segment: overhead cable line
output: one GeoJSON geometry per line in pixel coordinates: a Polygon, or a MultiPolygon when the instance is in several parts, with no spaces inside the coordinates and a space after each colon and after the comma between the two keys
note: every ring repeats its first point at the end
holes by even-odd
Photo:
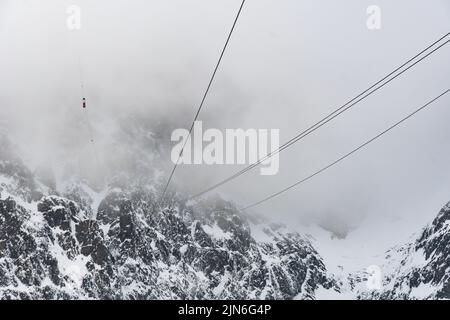
{"type": "Polygon", "coordinates": [[[450,40],[445,41],[431,51],[404,69],[402,69],[418,58],[450,35],[450,32],[449,32],[397,68],[362,92],[308,128],[292,138],[276,150],[259,159],[254,163],[239,171],[227,178],[209,187],[203,191],[189,197],[185,201],[197,198],[235,179],[256,167],[273,156],[288,148],[294,144],[320,128],[374,93],[413,67],[420,62],[425,59],[448,43],[450,40]]]}
{"type": "Polygon", "coordinates": [[[191,125],[188,136],[186,137],[185,141],[171,172],[164,188],[160,200],[160,205],[164,200],[165,195],[173,177],[183,153],[190,136],[193,130],[195,123],[197,120],[202,109],[215,77],[225,53],[237,23],[240,16],[246,0],[242,0],[240,7],[235,18],[232,26],[220,55],[208,84],[194,118],[191,125]]]}
{"type": "Polygon", "coordinates": [[[450,89],[448,89],[442,93],[425,104],[413,112],[391,126],[377,135],[338,159],[330,164],[317,171],[303,179],[281,190],[266,197],[259,201],[258,201],[239,210],[243,211],[250,209],[270,200],[311,179],[327,170],[336,165],[357,152],[364,148],[371,143],[380,138],[387,133],[406,121],[411,118],[415,115],[429,106],[434,102],[448,93],[450,89]]]}
{"type": "MultiPolygon", "coordinates": [[[[88,132],[89,137],[89,141],[92,147],[92,151],[95,159],[96,165],[99,171],[103,173],[102,168],[100,161],[99,152],[98,152],[94,135],[94,130],[89,114],[89,110],[88,112],[89,107],[85,93],[85,88],[83,66],[81,60],[81,54],[79,50],[77,53],[79,73],[79,77],[81,98],[81,108],[83,109],[84,119],[88,132]]],[[[101,175],[102,183],[106,183],[106,178],[102,173],[101,175]]]]}

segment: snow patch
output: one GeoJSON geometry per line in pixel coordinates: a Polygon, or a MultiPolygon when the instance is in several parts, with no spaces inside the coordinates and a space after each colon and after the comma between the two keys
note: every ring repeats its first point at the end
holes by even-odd
{"type": "Polygon", "coordinates": [[[204,225],[202,225],[203,230],[211,237],[217,240],[228,240],[232,239],[232,235],[228,232],[224,232],[217,224],[212,225],[214,226],[204,225]]]}

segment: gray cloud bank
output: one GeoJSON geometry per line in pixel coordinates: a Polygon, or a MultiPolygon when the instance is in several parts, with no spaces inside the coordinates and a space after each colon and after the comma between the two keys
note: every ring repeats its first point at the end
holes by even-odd
{"type": "MultiPolygon", "coordinates": [[[[161,133],[169,141],[172,129],[189,125],[240,2],[215,0],[125,1],[36,1],[0,0],[0,84],[0,113],[30,163],[37,164],[59,153],[76,155],[82,160],[93,156],[86,143],[89,136],[80,106],[81,97],[78,56],[81,62],[90,117],[97,140],[107,140],[125,118],[132,116],[160,125],[161,133]],[[74,32],[66,29],[66,8],[73,3],[82,8],[82,30],[74,32]]],[[[368,1],[337,1],[249,0],[247,4],[200,118],[208,128],[279,128],[284,142],[360,92],[450,30],[450,4],[446,1],[376,1],[382,12],[382,30],[370,31],[366,26],[368,1]]],[[[449,98],[444,98],[432,107],[366,150],[314,180],[256,210],[284,221],[296,221],[300,217],[322,216],[365,217],[373,226],[364,239],[379,236],[381,227],[395,240],[398,235],[389,232],[389,225],[400,226],[405,234],[427,222],[450,197],[449,98]]],[[[279,175],[272,177],[261,177],[257,170],[225,186],[220,192],[245,205],[300,179],[363,142],[450,86],[450,48],[447,46],[353,110],[282,154],[279,175]]],[[[196,166],[180,168],[176,178],[179,183],[190,182],[194,193],[236,171],[238,167],[196,166]]],[[[100,150],[102,158],[114,157],[114,150],[106,148],[100,150]]]]}

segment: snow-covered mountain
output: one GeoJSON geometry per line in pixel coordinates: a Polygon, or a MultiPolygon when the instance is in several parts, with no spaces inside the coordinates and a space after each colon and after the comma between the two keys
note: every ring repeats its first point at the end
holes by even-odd
{"type": "MultiPolygon", "coordinates": [[[[155,163],[153,174],[144,179],[137,179],[143,175],[118,174],[108,182],[107,187],[99,189],[82,179],[70,175],[64,183],[46,178],[38,171],[32,173],[21,160],[3,132],[0,136],[0,299],[308,299],[342,297],[360,299],[450,298],[450,204],[446,206],[414,242],[393,248],[386,253],[383,286],[380,291],[368,291],[365,285],[368,275],[363,271],[356,274],[342,270],[338,275],[328,268],[315,246],[316,239],[299,233],[279,224],[275,224],[240,212],[233,203],[217,198],[191,203],[176,200],[160,208],[157,202],[160,186],[158,175],[159,169],[155,163]]],[[[151,167],[152,159],[146,157],[144,162],[140,157],[132,167],[147,170],[151,167]]],[[[152,136],[144,142],[154,141],[152,136]]]]}
{"type": "Polygon", "coordinates": [[[305,298],[313,298],[318,287],[330,288],[334,285],[320,257],[307,238],[278,225],[264,224],[240,215],[233,205],[218,199],[188,207],[178,206],[161,210],[156,206],[156,195],[154,190],[145,186],[112,183],[104,193],[97,193],[82,183],[69,185],[62,194],[42,185],[18,158],[12,156],[8,143],[4,141],[0,166],[1,178],[0,225],[0,297],[4,299],[63,299],[76,298],[117,299],[195,299],[218,298],[289,299],[299,295],[305,298]]]}

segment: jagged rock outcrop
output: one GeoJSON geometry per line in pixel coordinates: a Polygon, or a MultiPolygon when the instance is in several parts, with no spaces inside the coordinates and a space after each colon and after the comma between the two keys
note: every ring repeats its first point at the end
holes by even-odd
{"type": "Polygon", "coordinates": [[[404,245],[393,248],[386,253],[386,263],[381,269],[385,271],[382,290],[378,292],[366,293],[361,293],[361,298],[382,299],[450,299],[450,203],[448,203],[439,213],[432,223],[423,230],[415,241],[404,245]]]}

